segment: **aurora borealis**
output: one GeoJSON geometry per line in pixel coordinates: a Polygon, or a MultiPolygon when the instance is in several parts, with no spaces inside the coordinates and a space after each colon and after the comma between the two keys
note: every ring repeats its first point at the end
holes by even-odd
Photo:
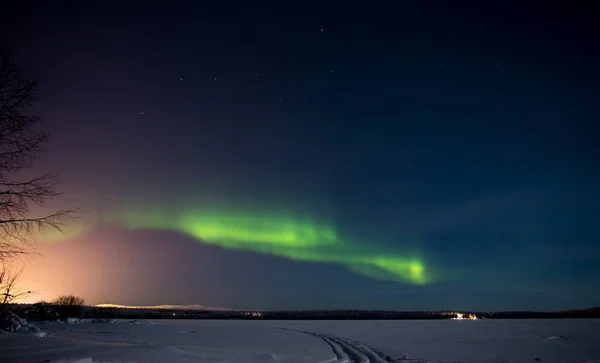
{"type": "Polygon", "coordinates": [[[204,211],[198,208],[179,209],[167,208],[155,208],[139,205],[134,208],[126,208],[120,211],[109,212],[100,219],[77,220],[68,222],[61,231],[45,231],[35,239],[41,242],[49,243],[82,236],[97,227],[100,222],[113,224],[120,228],[132,231],[139,230],[159,230],[180,233],[201,243],[220,246],[226,249],[250,251],[301,261],[342,264],[351,270],[373,278],[422,285],[433,281],[433,268],[425,266],[424,262],[415,251],[385,250],[374,248],[341,235],[333,226],[280,212],[265,214],[255,211],[249,211],[240,214],[239,210],[230,211],[215,209],[204,211]]]}
{"type": "Polygon", "coordinates": [[[589,35],[595,23],[584,14],[546,7],[534,18],[525,9],[474,2],[467,6],[439,1],[373,5],[253,3],[204,4],[177,0],[166,6],[142,6],[129,1],[111,2],[86,1],[80,4],[15,4],[5,9],[11,21],[1,23],[0,41],[11,46],[24,70],[40,78],[41,95],[35,107],[50,135],[46,153],[30,172],[57,174],[63,194],[39,210],[81,206],[79,215],[65,224],[63,233],[48,231],[36,237],[37,262],[28,262],[25,281],[44,300],[59,294],[80,294],[90,303],[134,305],[196,305],[265,309],[563,309],[600,305],[596,284],[600,279],[600,181],[595,100],[600,82],[598,50],[589,35]]]}
{"type": "Polygon", "coordinates": [[[138,229],[165,230],[182,233],[202,243],[212,244],[235,250],[244,250],[284,257],[295,260],[342,264],[353,270],[371,277],[415,284],[425,284],[432,279],[431,274],[427,272],[423,261],[409,253],[405,254],[368,248],[363,244],[354,242],[339,235],[335,228],[307,220],[287,218],[280,214],[262,215],[249,212],[245,214],[235,214],[235,212],[221,212],[193,210],[184,211],[154,211],[150,208],[141,208],[137,210],[112,214],[107,220],[121,224],[127,229],[133,230],[138,229]]]}

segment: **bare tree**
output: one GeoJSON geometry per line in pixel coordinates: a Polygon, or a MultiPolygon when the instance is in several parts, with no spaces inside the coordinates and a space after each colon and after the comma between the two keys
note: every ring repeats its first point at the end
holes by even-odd
{"type": "Polygon", "coordinates": [[[4,316],[8,305],[25,296],[32,293],[31,291],[20,290],[17,285],[17,283],[23,271],[23,268],[17,269],[9,267],[7,264],[2,264],[2,270],[0,270],[0,318],[4,316]]]}
{"type": "Polygon", "coordinates": [[[79,307],[84,305],[84,299],[80,297],[72,295],[65,295],[59,297],[52,301],[53,306],[54,305],[65,306],[74,306],[79,307]]]}
{"type": "Polygon", "coordinates": [[[32,215],[32,207],[43,206],[46,202],[59,194],[56,188],[57,180],[51,175],[45,174],[32,177],[24,177],[24,171],[29,169],[44,150],[41,147],[48,137],[47,133],[39,130],[40,117],[32,113],[32,106],[37,97],[39,89],[38,80],[27,76],[15,64],[13,58],[7,51],[0,49],[0,260],[3,264],[20,255],[28,253],[27,248],[35,236],[49,229],[60,229],[65,219],[72,217],[75,210],[61,210],[39,216],[32,215]]]}

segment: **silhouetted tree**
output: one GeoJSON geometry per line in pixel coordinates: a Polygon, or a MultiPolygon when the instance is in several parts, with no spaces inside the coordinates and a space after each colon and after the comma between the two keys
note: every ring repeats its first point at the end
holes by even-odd
{"type": "Polygon", "coordinates": [[[66,296],[61,296],[52,301],[55,310],[58,314],[60,318],[77,317],[82,317],[83,311],[84,299],[73,295],[64,295],[66,296]]]}
{"type": "Polygon", "coordinates": [[[3,319],[7,306],[16,300],[26,295],[31,293],[31,291],[23,291],[18,288],[17,283],[22,273],[23,269],[12,268],[6,264],[2,264],[2,268],[0,270],[0,320],[3,319]]]}
{"type": "Polygon", "coordinates": [[[33,215],[31,207],[44,205],[47,201],[59,194],[56,189],[57,181],[52,175],[27,176],[25,172],[32,167],[33,163],[43,151],[41,147],[48,137],[47,133],[39,130],[40,118],[32,112],[31,108],[38,95],[39,88],[37,80],[26,75],[16,66],[10,53],[0,47],[0,262],[4,264],[17,256],[28,252],[27,247],[35,236],[47,229],[60,229],[63,221],[72,215],[75,210],[61,210],[39,216],[33,215]]]}
{"type": "Polygon", "coordinates": [[[71,295],[65,295],[57,298],[52,302],[53,305],[64,306],[75,306],[79,307],[84,305],[85,300],[82,298],[77,296],[71,295]]]}

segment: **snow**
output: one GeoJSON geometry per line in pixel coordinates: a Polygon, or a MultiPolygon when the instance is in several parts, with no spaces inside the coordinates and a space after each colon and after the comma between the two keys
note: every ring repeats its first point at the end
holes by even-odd
{"type": "Polygon", "coordinates": [[[0,334],[0,361],[15,362],[115,363],[132,362],[269,362],[273,363],[286,362],[367,362],[380,363],[404,358],[412,363],[424,362],[437,363],[496,363],[500,362],[583,363],[600,363],[600,320],[494,320],[370,321],[271,321],[249,320],[145,320],[131,321],[123,320],[110,324],[85,321],[75,324],[38,324],[42,331],[36,335],[26,332],[0,334]]]}

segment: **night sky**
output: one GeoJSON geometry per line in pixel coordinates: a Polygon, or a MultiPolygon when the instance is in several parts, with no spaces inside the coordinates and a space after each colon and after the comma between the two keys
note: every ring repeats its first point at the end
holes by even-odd
{"type": "Polygon", "coordinates": [[[164,2],[94,1],[34,2],[20,1],[2,10],[2,43],[11,47],[23,71],[40,79],[41,98],[35,106],[51,136],[44,159],[36,165],[36,172],[53,172],[61,178],[63,194],[47,208],[81,206],[80,219],[68,223],[65,236],[41,236],[36,246],[41,255],[28,265],[25,281],[45,300],[67,292],[82,296],[91,304],[108,302],[135,305],[182,304],[264,309],[565,309],[600,305],[600,161],[598,103],[600,99],[600,34],[587,7],[509,6],[510,2],[389,1],[310,2],[174,1],[164,2]]]}

